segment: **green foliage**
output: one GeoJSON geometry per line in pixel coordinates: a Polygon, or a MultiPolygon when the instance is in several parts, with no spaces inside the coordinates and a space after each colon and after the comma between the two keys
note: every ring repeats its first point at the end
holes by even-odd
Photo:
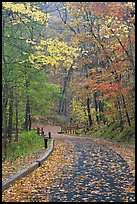
{"type": "Polygon", "coordinates": [[[124,141],[128,143],[132,143],[131,144],[135,142],[135,125],[133,124],[130,126],[128,126],[123,129],[123,131],[119,133],[120,140],[124,141]]]}
{"type": "Polygon", "coordinates": [[[25,131],[27,132],[23,132],[20,134],[19,141],[17,142],[11,143],[13,144],[8,144],[7,151],[7,159],[10,160],[11,160],[17,157],[22,157],[28,154],[34,153],[38,151],[43,147],[44,147],[44,142],[43,137],[37,135],[35,131],[25,131]]]}
{"type": "Polygon", "coordinates": [[[47,114],[49,113],[51,108],[53,107],[55,101],[56,102],[59,98],[59,93],[60,91],[57,85],[51,84],[50,83],[48,79],[47,73],[43,70],[42,70],[37,73],[35,71],[31,81],[30,82],[28,93],[30,100],[32,109],[32,113],[33,117],[40,116],[38,115],[44,114],[42,115],[47,114]]]}
{"type": "MultiPolygon", "coordinates": [[[[41,20],[44,16],[47,20],[47,14],[41,14],[33,4],[28,3],[28,10],[24,10],[24,4],[20,3],[9,3],[4,2],[3,5],[3,53],[2,82],[4,88],[5,84],[9,93],[10,91],[10,87],[14,87],[14,96],[13,107],[17,100],[18,110],[18,127],[19,129],[24,127],[24,124],[27,95],[29,98],[31,113],[31,118],[40,117],[42,113],[43,115],[48,114],[56,101],[59,100],[59,88],[48,80],[49,77],[50,67],[42,65],[38,71],[36,67],[31,65],[28,59],[29,55],[34,52],[32,44],[27,42],[34,38],[38,40],[38,35],[45,29],[41,20]],[[31,16],[35,21],[28,20],[27,16],[24,16],[24,12],[27,12],[26,15],[29,15],[29,11],[34,14],[31,16]],[[32,12],[32,8],[36,8],[34,12],[32,12]],[[13,11],[13,15],[9,10],[11,9],[13,11]],[[26,87],[26,82],[28,82],[28,87],[26,87]],[[15,10],[19,12],[18,15],[15,10]],[[35,20],[39,22],[40,23],[36,23],[35,20]]],[[[13,114],[13,126],[15,126],[16,116],[14,107],[13,114]]],[[[9,107],[7,102],[7,108],[6,110],[8,118],[8,109],[9,107]]],[[[3,94],[5,94],[5,90],[3,89],[3,94]]],[[[8,98],[8,93],[7,94],[7,100],[8,98]]]]}
{"type": "Polygon", "coordinates": [[[102,137],[108,139],[112,139],[116,141],[132,144],[134,144],[135,140],[135,126],[133,124],[130,126],[126,126],[121,132],[121,129],[114,123],[110,124],[112,125],[106,126],[105,127],[103,126],[99,128],[101,129],[97,130],[98,129],[90,131],[86,133],[92,136],[98,137],[102,137]]]}
{"type": "MultiPolygon", "coordinates": [[[[92,13],[96,18],[91,15],[86,19],[85,12],[85,3],[80,4],[79,10],[76,9],[79,3],[74,5],[69,2],[65,11],[69,13],[71,22],[66,23],[64,27],[59,23],[59,27],[62,31],[62,37],[57,34],[54,36],[51,28],[58,21],[54,21],[56,14],[53,12],[53,18],[49,23],[54,24],[47,29],[47,22],[50,16],[46,10],[45,3],[40,2],[3,2],[2,18],[2,48],[2,80],[3,88],[2,92],[3,96],[3,105],[5,112],[4,128],[7,132],[6,125],[10,117],[10,93],[13,88],[13,116],[12,125],[14,129],[18,117],[18,129],[23,128],[27,111],[27,105],[29,108],[28,115],[33,119],[38,119],[42,116],[48,117],[48,114],[53,111],[52,117],[58,112],[59,106],[59,102],[63,98],[67,106],[65,116],[59,116],[55,117],[58,124],[68,124],[68,118],[73,118],[73,123],[78,124],[83,127],[87,122],[88,118],[86,97],[89,95],[90,101],[90,112],[93,124],[92,131],[96,124],[96,132],[91,131],[97,136],[101,136],[118,140],[130,140],[134,134],[133,120],[134,112],[134,91],[133,93],[134,85],[130,84],[132,77],[131,71],[133,68],[129,62],[121,59],[125,59],[125,53],[129,53],[127,57],[131,58],[135,51],[129,48],[134,46],[134,26],[129,23],[129,31],[125,32],[123,28],[119,26],[118,17],[109,9],[109,14],[110,18],[104,14],[105,10],[103,8],[109,8],[109,4],[100,4],[100,8],[101,12],[98,12],[98,4],[92,2],[90,5],[92,9],[92,13]],[[109,126],[97,124],[97,115],[100,122],[113,122],[114,120],[122,126],[123,131],[114,124],[109,126]],[[68,32],[65,37],[64,30],[77,30],[77,35],[68,32]],[[128,128],[126,123],[127,119],[125,118],[128,113],[131,125],[128,128]],[[95,101],[93,94],[97,90],[100,92],[95,101]],[[114,27],[115,31],[108,29],[108,25],[114,27]],[[117,80],[122,80],[123,85],[118,85],[117,80]],[[127,44],[129,36],[131,39],[131,45],[127,44]],[[121,42],[124,45],[127,52],[121,47],[121,42]],[[92,33],[88,24],[93,26],[92,33]],[[106,65],[106,60],[113,63],[106,65]],[[69,72],[71,65],[73,72],[69,72]],[[104,36],[108,37],[105,43],[104,36]],[[61,95],[59,85],[63,92],[61,95]],[[16,116],[16,110],[18,110],[18,116],[16,116]],[[128,37],[124,34],[129,32],[128,37]],[[66,81],[67,77],[71,79],[66,81]],[[84,83],[86,76],[86,85],[84,83]],[[74,12],[69,12],[70,9],[74,12]],[[83,29],[84,24],[86,29],[83,29]],[[114,32],[113,36],[111,32],[114,32]]],[[[20,154],[21,145],[13,144],[13,151],[16,155],[20,154]]],[[[125,28],[125,21],[121,21],[125,28]]],[[[115,3],[112,7],[115,11],[115,3]]],[[[61,8],[60,12],[65,10],[61,8]]],[[[126,19],[121,16],[120,19],[126,19]]],[[[120,8],[124,8],[122,4],[120,8]]]]}

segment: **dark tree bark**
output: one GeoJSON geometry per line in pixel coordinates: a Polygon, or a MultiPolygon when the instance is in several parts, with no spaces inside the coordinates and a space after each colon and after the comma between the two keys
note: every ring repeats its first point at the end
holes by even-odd
{"type": "MultiPolygon", "coordinates": [[[[3,96],[2,101],[2,117],[3,133],[3,142],[4,156],[4,160],[6,159],[7,149],[7,114],[6,109],[7,111],[8,97],[9,97],[8,94],[8,85],[7,80],[6,61],[4,55],[5,57],[4,52],[4,41],[2,41],[3,45],[2,48],[3,64],[4,62],[3,73],[3,77],[2,92],[3,95],[2,98],[3,96]]],[[[2,28],[3,35],[4,37],[5,29],[5,22],[4,17],[2,23],[3,23],[2,28]]]]}
{"type": "Polygon", "coordinates": [[[62,98],[60,101],[60,105],[59,112],[60,114],[64,114],[65,116],[65,105],[66,107],[65,101],[66,103],[65,98],[66,94],[67,84],[66,78],[65,77],[64,82],[63,89],[61,90],[62,98]]]}
{"type": "Polygon", "coordinates": [[[99,100],[98,104],[99,108],[99,110],[100,116],[99,114],[100,118],[101,119],[99,120],[104,122],[104,118],[103,111],[104,113],[103,106],[103,102],[99,100]]]}
{"type": "Polygon", "coordinates": [[[5,155],[6,158],[6,150],[7,136],[7,132],[8,134],[7,129],[7,121],[8,123],[7,115],[7,111],[8,97],[9,99],[8,92],[8,86],[6,80],[4,86],[3,84],[3,88],[2,92],[3,91],[2,106],[2,119],[3,133],[3,140],[4,138],[3,142],[5,155]]]}
{"type": "Polygon", "coordinates": [[[16,98],[15,110],[16,108],[16,115],[15,128],[15,142],[19,141],[18,140],[18,103],[16,98]]]}
{"type": "MultiPolygon", "coordinates": [[[[88,95],[87,98],[87,106],[88,120],[88,124],[90,128],[92,125],[92,120],[90,106],[90,99],[88,95]]],[[[85,65],[84,69],[86,78],[90,77],[89,76],[88,73],[88,69],[85,65]]],[[[87,87],[86,85],[86,89],[89,89],[88,85],[87,87]]]]}
{"type": "Polygon", "coordinates": [[[31,119],[30,106],[29,97],[27,96],[26,106],[25,117],[25,129],[27,130],[31,130],[31,119]]]}
{"type": "Polygon", "coordinates": [[[8,136],[9,142],[11,145],[12,134],[13,126],[12,122],[13,124],[13,86],[11,89],[10,95],[9,110],[9,114],[8,129],[8,136]]]}
{"type": "Polygon", "coordinates": [[[7,100],[5,106],[4,104],[2,108],[3,116],[3,140],[4,154],[4,161],[6,159],[7,149],[7,112],[6,114],[7,100]]]}
{"type": "Polygon", "coordinates": [[[29,130],[31,130],[31,115],[30,106],[29,109],[29,130]]]}
{"type": "Polygon", "coordinates": [[[98,109],[98,104],[96,96],[97,98],[97,92],[95,91],[93,95],[94,100],[94,104],[96,112],[96,122],[99,123],[98,109]]]}
{"type": "MultiPolygon", "coordinates": [[[[27,75],[27,70],[25,74],[26,74],[26,102],[25,117],[25,122],[24,127],[25,125],[25,130],[31,130],[31,113],[30,102],[28,93],[29,85],[29,80],[30,80],[27,75]]],[[[33,40],[34,36],[34,27],[33,26],[29,29],[30,33],[30,37],[33,42],[34,38],[33,40]]]]}
{"type": "Polygon", "coordinates": [[[66,98],[67,88],[71,79],[72,74],[73,70],[72,65],[69,70],[68,69],[68,73],[66,69],[64,69],[64,74],[65,76],[63,80],[63,87],[61,91],[62,96],[62,100],[61,98],[60,102],[59,114],[64,114],[65,116],[67,111],[66,106],[67,102],[66,98]]]}
{"type": "Polygon", "coordinates": [[[123,130],[124,126],[124,122],[122,118],[122,114],[121,110],[120,101],[118,99],[117,104],[119,105],[116,105],[116,107],[118,111],[119,115],[120,123],[121,130],[123,130]]]}
{"type": "Polygon", "coordinates": [[[7,129],[7,121],[8,123],[7,119],[8,121],[7,116],[7,112],[8,96],[8,88],[6,80],[5,79],[5,84],[3,86],[3,96],[2,111],[2,117],[3,133],[3,140],[4,156],[4,160],[6,159],[7,149],[7,132],[8,134],[7,129]]]}
{"type": "MultiPolygon", "coordinates": [[[[27,94],[26,99],[26,103],[25,118],[25,129],[27,130],[31,130],[31,118],[30,103],[28,93],[27,94]]],[[[26,81],[26,89],[27,91],[29,86],[29,82],[27,79],[26,81]]]]}
{"type": "Polygon", "coordinates": [[[89,124],[90,128],[92,124],[92,120],[90,108],[90,99],[91,98],[87,97],[87,105],[88,119],[89,124]]]}
{"type": "Polygon", "coordinates": [[[127,110],[125,99],[123,95],[122,93],[122,95],[123,104],[125,111],[125,112],[127,119],[128,125],[131,126],[130,118],[127,110]]]}

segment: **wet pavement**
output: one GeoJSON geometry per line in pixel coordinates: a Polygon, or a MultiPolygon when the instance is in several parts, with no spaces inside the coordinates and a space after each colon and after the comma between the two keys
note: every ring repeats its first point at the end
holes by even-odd
{"type": "Polygon", "coordinates": [[[70,146],[70,151],[64,152],[64,157],[68,157],[71,159],[71,163],[68,165],[60,165],[58,168],[59,175],[54,178],[52,184],[49,186],[45,186],[45,188],[37,188],[35,194],[31,195],[31,201],[34,202],[40,201],[41,197],[45,196],[48,197],[49,202],[135,202],[135,191],[134,193],[135,180],[133,176],[130,172],[126,162],[122,158],[122,157],[115,152],[103,145],[99,145],[94,142],[90,139],[85,138],[69,137],[60,137],[59,141],[64,143],[62,144],[65,145],[70,146]]]}

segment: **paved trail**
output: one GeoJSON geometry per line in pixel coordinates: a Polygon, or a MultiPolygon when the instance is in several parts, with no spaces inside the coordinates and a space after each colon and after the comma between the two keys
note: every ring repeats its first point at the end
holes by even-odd
{"type": "Polygon", "coordinates": [[[59,178],[54,180],[54,184],[51,189],[50,194],[50,202],[65,201],[91,202],[94,201],[108,201],[108,202],[112,201],[116,202],[127,201],[134,201],[135,194],[132,192],[127,192],[127,189],[132,186],[134,186],[134,179],[130,173],[127,165],[125,161],[116,153],[110,149],[108,149],[104,146],[97,145],[90,139],[82,138],[64,137],[59,139],[65,145],[72,144],[71,151],[63,154],[67,157],[72,157],[72,164],[68,167],[67,165],[62,167],[60,166],[59,171],[61,168],[62,172],[59,178]],[[62,183],[61,189],[58,186],[58,182],[62,183]]]}
{"type": "MultiPolygon", "coordinates": [[[[54,133],[59,130],[57,129],[52,132],[55,142],[55,149],[52,154],[42,167],[40,167],[29,176],[24,179],[24,186],[29,185],[31,186],[32,181],[34,181],[34,174],[36,175],[37,181],[37,185],[33,187],[33,190],[27,194],[23,194],[17,195],[20,201],[40,202],[44,201],[55,202],[124,202],[135,202],[135,194],[134,190],[135,182],[134,178],[130,172],[126,162],[115,152],[110,148],[108,148],[104,145],[100,144],[94,139],[86,137],[70,136],[65,135],[61,135],[54,133]],[[43,181],[43,186],[41,186],[41,182],[45,179],[45,183],[43,181]],[[48,168],[50,169],[50,175],[49,177],[48,168]],[[39,173],[42,176],[38,177],[39,173]],[[61,145],[57,147],[58,143],[61,145]],[[63,150],[61,150],[61,146],[63,147],[63,150]],[[48,179],[48,185],[46,182],[48,179]]],[[[15,189],[13,189],[14,195],[15,193],[15,189]]],[[[50,126],[48,130],[50,132],[50,126]]],[[[45,133],[47,130],[45,128],[45,133]]]]}

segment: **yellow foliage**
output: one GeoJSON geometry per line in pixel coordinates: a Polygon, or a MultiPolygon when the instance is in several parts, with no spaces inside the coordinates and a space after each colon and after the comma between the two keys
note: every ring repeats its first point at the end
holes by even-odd
{"type": "Polygon", "coordinates": [[[33,20],[42,24],[43,24],[48,20],[49,16],[48,14],[43,13],[37,9],[37,8],[33,6],[33,7],[30,6],[30,2],[25,2],[25,4],[21,3],[7,2],[2,2],[2,4],[3,8],[7,10],[11,10],[16,13],[24,15],[24,14],[28,16],[29,17],[33,18],[33,20]]]}
{"type": "Polygon", "coordinates": [[[83,104],[81,99],[78,99],[78,100],[74,98],[73,98],[71,107],[71,111],[72,109],[71,116],[72,114],[76,121],[77,121],[81,123],[85,123],[85,122],[87,119],[87,112],[85,110],[85,106],[83,104]]]}
{"type": "Polygon", "coordinates": [[[58,66],[62,65],[67,68],[68,68],[74,63],[74,59],[78,57],[79,55],[79,50],[77,47],[73,46],[66,42],[60,41],[58,38],[54,39],[53,39],[50,38],[45,41],[43,40],[40,41],[39,45],[35,46],[36,52],[35,53],[30,55],[29,60],[30,58],[30,62],[34,64],[34,60],[36,64],[37,63],[42,62],[40,63],[50,64],[55,67],[60,67],[58,66]]]}

